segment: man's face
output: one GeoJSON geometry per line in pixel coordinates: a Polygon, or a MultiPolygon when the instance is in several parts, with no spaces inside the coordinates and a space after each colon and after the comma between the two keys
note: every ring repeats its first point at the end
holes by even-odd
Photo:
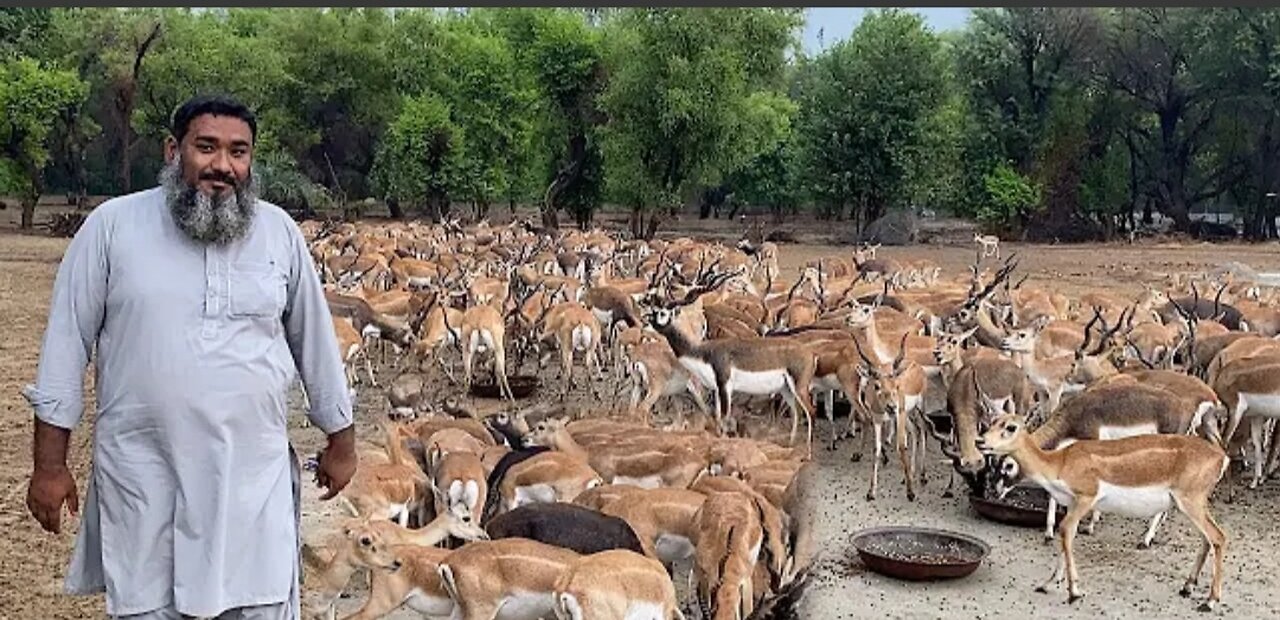
{"type": "Polygon", "coordinates": [[[192,119],[180,144],[170,138],[166,144],[166,159],[171,161],[175,155],[181,154],[182,179],[190,186],[194,186],[210,197],[218,197],[235,186],[244,184],[249,178],[252,154],[252,133],[248,123],[236,117],[205,114],[192,119]]]}
{"type": "Polygon", "coordinates": [[[258,184],[257,176],[251,167],[252,133],[246,122],[235,117],[206,114],[192,119],[181,143],[170,137],[166,142],[166,165],[158,177],[175,224],[190,238],[201,243],[226,244],[243,237],[249,231],[256,208],[258,184]]]}

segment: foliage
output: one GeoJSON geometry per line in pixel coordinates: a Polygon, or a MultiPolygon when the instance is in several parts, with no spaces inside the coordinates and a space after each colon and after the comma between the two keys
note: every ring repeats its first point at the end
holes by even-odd
{"type": "Polygon", "coordinates": [[[1039,187],[1015,170],[1007,163],[1001,163],[984,177],[984,185],[987,196],[987,203],[978,209],[977,220],[986,223],[1000,223],[1009,221],[1017,217],[1024,217],[1040,202],[1041,194],[1039,187]]]}
{"type": "Polygon", "coordinates": [[[608,22],[606,61],[610,78],[600,102],[610,121],[603,129],[607,187],[616,200],[633,208],[633,233],[651,236],[663,216],[689,197],[697,187],[715,184],[758,154],[771,140],[745,126],[775,128],[783,124],[768,118],[779,111],[783,57],[799,25],[798,12],[790,9],[629,9],[608,22]],[[640,226],[639,212],[650,211],[648,226],[640,226]]]}
{"type": "Polygon", "coordinates": [[[1276,238],[1280,185],[1280,10],[1273,8],[977,8],[964,28],[935,35],[918,15],[899,9],[870,11],[847,38],[812,58],[796,49],[800,9],[574,8],[381,9],[0,8],[0,98],[16,112],[0,120],[0,190],[30,199],[39,191],[115,194],[154,180],[170,113],[193,93],[230,92],[256,108],[262,131],[256,156],[271,200],[299,209],[376,196],[439,216],[456,200],[472,204],[480,216],[493,203],[534,203],[549,227],[562,209],[584,228],[605,200],[631,211],[633,233],[650,235],[663,219],[711,189],[782,216],[810,204],[819,216],[856,219],[856,228],[892,209],[930,208],[1041,236],[1077,238],[1071,230],[1122,231],[1158,211],[1188,230],[1192,211],[1236,211],[1248,239],[1276,238]]]}
{"type": "Polygon", "coordinates": [[[447,207],[448,197],[466,188],[467,164],[465,160],[466,144],[463,130],[453,123],[449,106],[440,96],[424,94],[406,99],[399,115],[391,124],[378,152],[373,174],[374,185],[387,200],[422,206],[431,205],[433,218],[439,219],[447,207]]]}

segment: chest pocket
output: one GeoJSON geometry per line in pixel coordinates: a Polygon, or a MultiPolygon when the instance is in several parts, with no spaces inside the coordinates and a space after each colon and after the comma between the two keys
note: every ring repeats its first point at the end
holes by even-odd
{"type": "Polygon", "coordinates": [[[285,275],[271,262],[235,262],[230,265],[229,301],[228,314],[234,318],[255,318],[278,317],[284,312],[287,282],[285,275]]]}

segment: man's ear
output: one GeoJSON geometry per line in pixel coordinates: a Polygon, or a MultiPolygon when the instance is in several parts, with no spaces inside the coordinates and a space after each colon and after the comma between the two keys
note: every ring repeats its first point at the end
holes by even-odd
{"type": "Polygon", "coordinates": [[[178,148],[178,144],[175,138],[171,134],[164,139],[164,155],[166,163],[171,163],[177,154],[178,148]]]}

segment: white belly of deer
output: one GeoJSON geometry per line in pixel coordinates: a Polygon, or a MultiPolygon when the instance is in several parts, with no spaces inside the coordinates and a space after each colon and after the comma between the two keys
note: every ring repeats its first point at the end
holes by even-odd
{"type": "Polygon", "coordinates": [[[733,391],[748,394],[758,395],[773,394],[782,391],[787,384],[787,374],[785,370],[749,371],[735,369],[730,372],[729,386],[733,391]]]}
{"type": "Polygon", "coordinates": [[[1054,480],[1032,476],[1031,480],[1040,486],[1059,504],[1069,507],[1073,505],[1075,496],[1063,480],[1054,480]]]}
{"type": "Polygon", "coordinates": [[[544,484],[536,484],[526,486],[516,487],[514,495],[514,507],[532,503],[553,503],[557,501],[556,492],[550,485],[544,484]]]}
{"type": "Polygon", "coordinates": [[[447,617],[452,614],[454,607],[453,601],[449,597],[425,593],[419,588],[415,588],[408,593],[405,599],[404,604],[418,613],[431,617],[447,617]]]}
{"type": "Polygon", "coordinates": [[[549,592],[518,592],[505,598],[496,617],[496,620],[539,620],[543,618],[554,617],[554,594],[549,592]]]}
{"type": "Polygon", "coordinates": [[[619,485],[627,485],[634,486],[645,489],[654,489],[662,486],[662,478],[659,474],[640,477],[616,476],[612,479],[612,484],[619,485]]]}
{"type": "Polygon", "coordinates": [[[695,551],[695,546],[687,537],[665,533],[658,536],[654,545],[658,557],[664,562],[671,563],[691,557],[695,551]]]}
{"type": "Polygon", "coordinates": [[[1145,423],[1131,426],[1112,426],[1104,425],[1099,427],[1099,439],[1104,440],[1110,440],[1119,439],[1141,435],[1154,434],[1158,433],[1158,427],[1156,423],[1145,423]]]}
{"type": "Polygon", "coordinates": [[[711,386],[715,386],[715,374],[710,364],[694,358],[683,357],[678,360],[691,375],[696,378],[704,385],[711,386]]]}
{"type": "Polygon", "coordinates": [[[648,601],[632,601],[628,606],[625,613],[624,620],[661,620],[666,617],[664,613],[665,610],[661,604],[648,601]]]}
{"type": "Polygon", "coordinates": [[[815,376],[811,384],[811,390],[818,390],[823,391],[838,390],[842,388],[840,382],[835,374],[823,376],[815,376]]]}
{"type": "Polygon", "coordinates": [[[1133,517],[1151,517],[1172,507],[1172,497],[1168,486],[1162,485],[1135,487],[1121,486],[1099,481],[1097,509],[1103,512],[1112,513],[1133,517]]]}
{"type": "Polygon", "coordinates": [[[411,286],[419,286],[423,287],[431,285],[431,277],[413,276],[409,276],[407,279],[407,283],[411,286]]]}
{"type": "Polygon", "coordinates": [[[1280,396],[1272,394],[1242,393],[1239,396],[1239,401],[1244,403],[1244,408],[1251,416],[1262,416],[1274,418],[1280,418],[1280,396]]]}

